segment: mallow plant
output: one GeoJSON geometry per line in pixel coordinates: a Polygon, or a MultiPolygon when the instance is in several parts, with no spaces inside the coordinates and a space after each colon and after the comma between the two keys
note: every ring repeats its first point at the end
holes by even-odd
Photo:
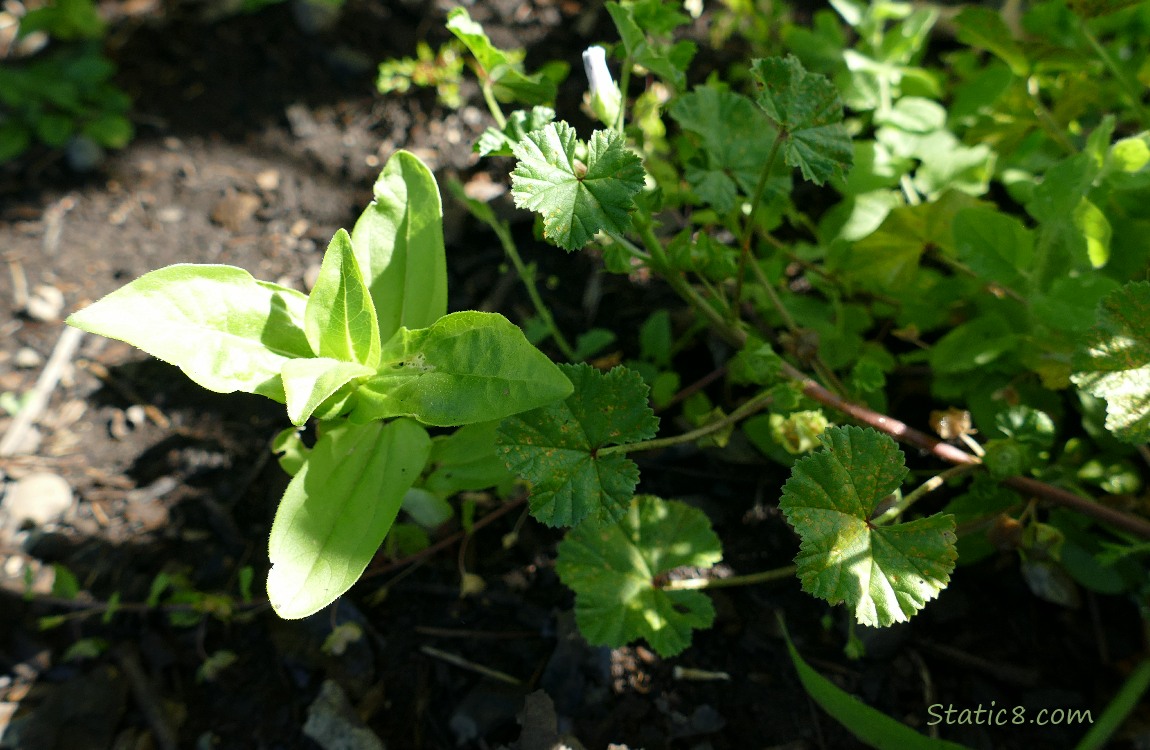
{"type": "MultiPolygon", "coordinates": [[[[715,615],[704,589],[797,577],[806,593],[845,608],[851,625],[884,627],[911,619],[948,586],[957,568],[1009,549],[1035,596],[1072,607],[1080,589],[1131,596],[1146,612],[1150,602],[1145,562],[1150,520],[1124,500],[1144,487],[1138,463],[1150,458],[1150,283],[1146,282],[1150,144],[1140,100],[1114,57],[1118,50],[1136,66],[1150,58],[1142,33],[1150,14],[1125,2],[1036,6],[1022,21],[1034,34],[1054,33],[1096,77],[1040,57],[991,11],[967,8],[955,21],[968,48],[952,53],[948,69],[930,69],[923,60],[938,10],[905,2],[834,0],[809,29],[784,24],[774,49],[692,86],[687,75],[697,48],[674,32],[689,21],[676,3],[653,0],[605,2],[620,41],[586,50],[587,112],[599,125],[585,139],[556,113],[553,75],[525,70],[518,52],[499,50],[461,7],[448,13],[447,27],[467,48],[494,123],[474,144],[476,154],[514,157],[509,190],[517,206],[534,212],[537,234],[566,252],[593,247],[608,272],[663,280],[692,313],[674,329],[668,311],[653,311],[639,331],[640,356],[604,373],[583,362],[613,342],[614,332],[594,329],[570,341],[543,303],[508,225],[489,206],[464,198],[472,212],[495,231],[537,308],[529,329],[575,363],[561,366],[574,388],[570,396],[501,420],[495,439],[507,467],[530,485],[530,512],[540,523],[569,529],[558,549],[556,571],[575,592],[576,620],[589,642],[615,647],[642,638],[663,656],[678,654],[715,615]],[[634,453],[691,442],[721,449],[737,438],[791,473],[777,490],[779,508],[800,539],[794,566],[722,577],[708,570],[722,558],[720,541],[700,509],[641,493],[634,453]],[[891,400],[915,371],[927,372],[934,411],[903,405],[907,422],[890,415],[891,400]],[[693,346],[716,356],[716,370],[695,383],[682,383],[673,358],[693,346]],[[661,436],[652,405],[678,409],[685,432],[661,436]],[[912,471],[898,443],[909,446],[924,481],[905,487],[912,471]],[[1071,90],[1091,97],[1053,108],[1045,101],[1071,90]],[[707,385],[726,380],[721,404],[710,401],[707,385]]],[[[921,742],[815,677],[791,649],[808,691],[866,740],[906,748],[921,742]]],[[[851,637],[846,651],[859,656],[862,643],[851,637]]]]}
{"type": "MultiPolygon", "coordinates": [[[[284,618],[304,618],[331,603],[356,582],[388,533],[410,489],[423,473],[435,448],[427,427],[478,426],[566,398],[573,391],[569,378],[502,315],[478,311],[447,313],[447,280],[440,195],[432,173],[413,154],[400,151],[388,161],[374,186],[375,198],[349,232],[340,229],[329,243],[311,294],[254,278],[244,269],[223,265],[178,264],[150,272],[68,318],[68,323],[87,331],[122,340],[174,365],[203,388],[220,393],[248,392],[283,403],[292,426],[275,442],[293,476],[278,507],[270,534],[267,590],[273,610],[284,618]],[[311,447],[304,446],[296,432],[314,418],[318,437],[311,447]]],[[[483,459],[484,446],[469,440],[470,460],[483,459]]]]}

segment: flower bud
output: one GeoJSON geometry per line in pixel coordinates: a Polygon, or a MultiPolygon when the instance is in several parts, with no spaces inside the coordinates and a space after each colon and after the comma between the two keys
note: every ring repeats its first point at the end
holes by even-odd
{"type": "Polygon", "coordinates": [[[614,81],[607,66],[605,49],[599,46],[592,46],[583,52],[582,58],[589,84],[588,104],[593,114],[599,121],[608,126],[613,126],[617,120],[621,104],[621,93],[614,81]]]}

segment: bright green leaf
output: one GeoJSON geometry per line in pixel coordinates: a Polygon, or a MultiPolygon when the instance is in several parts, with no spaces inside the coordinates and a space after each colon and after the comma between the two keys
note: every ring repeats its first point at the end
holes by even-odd
{"type": "Polygon", "coordinates": [[[357,403],[351,419],[358,422],[397,416],[411,416],[427,425],[452,426],[499,419],[564,398],[571,392],[571,384],[555,364],[527,342],[520,329],[498,314],[467,311],[446,315],[428,328],[413,330],[401,328],[383,348],[379,372],[361,385],[356,393],[357,403]]]}
{"type": "Polygon", "coordinates": [[[349,589],[359,578],[395,520],[406,491],[419,476],[432,445],[424,429],[408,419],[386,423],[378,422],[360,426],[346,424],[327,431],[317,442],[302,469],[292,478],[277,511],[270,535],[269,554],[272,565],[268,578],[268,593],[273,609],[284,619],[298,619],[317,612],[349,589]]]}
{"type": "Polygon", "coordinates": [[[485,130],[474,144],[473,151],[480,156],[513,156],[512,145],[523,138],[530,132],[539,129],[554,121],[556,114],[552,108],[541,106],[535,106],[530,111],[516,110],[508,115],[504,127],[500,130],[490,127],[485,130]]]}
{"type": "Polygon", "coordinates": [[[830,428],[819,438],[825,448],[796,462],[784,487],[779,506],[802,540],[796,563],[804,591],[834,604],[845,602],[860,624],[882,627],[907,620],[947,585],[956,557],[953,517],[940,514],[903,523],[877,526],[870,521],[879,503],[899,488],[907,473],[903,455],[892,438],[874,430],[850,426],[830,428]]]}
{"type": "Polygon", "coordinates": [[[1086,349],[1075,356],[1073,382],[1079,387],[1095,396],[1105,398],[1107,403],[1106,428],[1122,441],[1134,444],[1150,441],[1150,281],[1127,284],[1104,298],[1097,313],[1097,324],[1089,335],[1086,349]]]}
{"type": "Polygon", "coordinates": [[[194,382],[211,391],[226,393],[241,391],[259,394],[283,402],[285,398],[280,377],[281,366],[291,358],[314,356],[304,332],[306,297],[297,291],[271,283],[257,281],[245,270],[229,266],[178,264],[148,273],[68,318],[68,323],[83,330],[127,342],[183,370],[194,382]]]}
{"type": "Polygon", "coordinates": [[[374,199],[357,221],[350,236],[356,259],[366,283],[376,312],[381,340],[386,341],[402,326],[413,329],[428,327],[447,312],[447,282],[440,193],[433,174],[416,156],[400,150],[389,159],[374,186],[374,199]]]}
{"type": "Polygon", "coordinates": [[[352,380],[369,376],[376,372],[373,368],[353,362],[346,362],[326,357],[296,359],[285,362],[281,370],[289,419],[295,426],[302,426],[321,404],[352,380]]]}
{"type": "Polygon", "coordinates": [[[628,231],[635,196],[644,186],[644,171],[640,159],[627,150],[623,137],[613,131],[595,130],[587,147],[586,164],[576,158],[577,139],[574,129],[565,122],[557,122],[530,133],[513,147],[518,163],[512,175],[512,192],[517,206],[543,215],[545,236],[568,251],[584,247],[600,229],[618,235],[628,231]]]}
{"type": "Polygon", "coordinates": [[[455,7],[448,14],[447,27],[470,51],[496,88],[496,94],[502,101],[515,100],[531,105],[551,105],[554,101],[557,89],[556,77],[560,79],[566,75],[566,66],[562,66],[562,75],[545,71],[529,76],[523,73],[518,63],[523,53],[509,53],[494,46],[479,23],[472,20],[465,8],[455,7]]]}
{"type": "Polygon", "coordinates": [[[1106,265],[1110,256],[1110,244],[1112,233],[1111,225],[1105,214],[1093,203],[1084,196],[1074,211],[1073,218],[1074,225],[1082,232],[1086,245],[1087,255],[1093,268],[1097,269],[1106,265]]]}
{"type": "Polygon", "coordinates": [[[783,150],[786,163],[801,170],[805,179],[821,184],[835,176],[844,177],[853,162],[853,151],[849,135],[842,123],[842,102],[833,84],[824,76],[807,72],[796,57],[789,55],[785,58],[757,59],[752,64],[752,75],[760,87],[758,101],[769,117],[785,132],[786,140],[783,150]]]}
{"type": "Polygon", "coordinates": [[[792,662],[806,691],[824,710],[865,744],[879,750],[967,750],[964,746],[938,739],[932,739],[920,734],[904,724],[863,703],[860,699],[846,692],[812,668],[802,659],[784,626],[783,633],[792,662]]]}
{"type": "Polygon", "coordinates": [[[551,526],[574,525],[591,515],[617,519],[625,513],[638,480],[638,467],[621,453],[601,454],[601,448],[649,439],[656,433],[658,422],[647,403],[648,388],[637,373],[620,367],[603,374],[586,364],[561,366],[576,389],[567,399],[504,421],[498,432],[498,446],[509,470],[532,483],[531,512],[540,521],[551,526]]]}
{"type": "Polygon", "coordinates": [[[687,505],[650,496],[636,497],[618,522],[585,523],[570,531],[559,547],[555,569],[562,581],[576,592],[575,614],[580,633],[592,644],[618,648],[642,637],[661,655],[668,658],[689,647],[693,630],[709,627],[714,619],[714,609],[705,593],[688,590],[668,590],[657,585],[657,578],[679,567],[710,567],[722,558],[720,542],[703,513],[687,505]]]}
{"type": "Polygon", "coordinates": [[[651,35],[666,36],[678,23],[683,16],[667,14],[662,2],[632,2],[618,3],[608,1],[605,5],[620,35],[626,54],[634,63],[650,70],[677,90],[682,90],[686,84],[685,72],[697,50],[695,43],[684,41],[673,43],[655,38],[651,35]]]}
{"type": "Polygon", "coordinates": [[[373,367],[379,362],[380,350],[379,328],[372,300],[353,252],[351,238],[345,230],[339,229],[325,252],[316,284],[308,298],[305,316],[305,328],[311,348],[317,355],[347,362],[354,362],[373,367]]]}

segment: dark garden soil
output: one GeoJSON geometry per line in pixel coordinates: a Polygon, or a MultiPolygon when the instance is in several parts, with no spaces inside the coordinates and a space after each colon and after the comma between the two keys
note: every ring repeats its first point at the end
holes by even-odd
{"type": "MultiPolygon", "coordinates": [[[[47,365],[64,331],[62,316],[147,271],[176,262],[227,263],[305,290],[335,229],[349,226],[370,198],[374,174],[397,147],[412,149],[445,180],[457,177],[491,193],[499,183],[476,169],[467,145],[488,122],[473,91],[463,110],[443,110],[426,92],[387,98],[373,93],[376,62],[413,53],[417,39],[442,40],[443,7],[419,1],[349,0],[335,30],[305,34],[285,4],[238,16],[199,2],[160,7],[152,0],[105,4],[114,20],[110,42],[122,86],[135,98],[136,141],[88,174],[74,174],[57,155],[37,152],[0,175],[0,393],[29,393],[46,370],[60,375],[36,424],[0,469],[7,491],[0,514],[8,514],[16,485],[43,474],[38,524],[7,517],[0,546],[0,746],[36,750],[83,748],[370,748],[372,732],[390,748],[551,748],[556,726],[590,748],[847,748],[858,744],[807,697],[786,654],[779,614],[807,660],[842,687],[913,727],[979,748],[1069,748],[1086,729],[1080,726],[928,726],[930,704],[966,708],[1091,709],[1096,718],[1139,656],[1139,614],[1128,601],[1087,595],[1077,610],[1046,604],[1029,593],[1010,554],[956,572],[953,585],[908,625],[862,635],[869,655],[853,662],[841,654],[847,628],[841,614],[801,593],[797,580],[717,592],[717,623],[678,658],[664,661],[642,646],[613,650],[589,647],[573,628],[570,596],[552,569],[558,535],[497,498],[474,494],[480,528],[466,539],[456,523],[436,533],[437,552],[412,561],[377,557],[366,577],[339,605],[304,621],[283,622],[260,601],[269,523],[287,480],[267,448],[285,422],[282,407],[255,397],[206,394],[173,369],[119,343],[88,335],[58,369],[47,365]],[[171,590],[147,607],[151,585],[161,572],[189,588],[214,594],[218,616],[201,617],[171,590]],[[86,593],[78,603],[52,595],[52,564],[66,565],[86,593]],[[313,728],[326,721],[347,744],[321,744],[303,733],[310,712],[313,728]],[[460,597],[461,569],[484,579],[483,593],[460,597]],[[254,572],[251,605],[239,597],[246,565],[254,572]],[[475,665],[511,676],[515,684],[479,673],[475,665]],[[121,603],[111,618],[100,617],[112,596],[121,603]],[[352,623],[364,634],[336,643],[352,623]],[[65,617],[45,631],[41,617],[65,617]]],[[[725,545],[725,566],[741,574],[789,564],[798,546],[776,507],[782,471],[751,454],[739,465],[694,449],[644,459],[641,490],[684,500],[706,510],[725,545]]],[[[520,225],[526,253],[559,282],[546,291],[562,326],[574,334],[598,324],[619,332],[619,355],[633,356],[636,327],[654,306],[674,302],[661,287],[600,274],[591,258],[566,255],[530,240],[530,222],[520,225]]],[[[527,46],[532,57],[572,62],[606,20],[598,2],[489,0],[470,9],[500,44],[527,46]]],[[[530,311],[493,238],[447,201],[451,308],[497,310],[520,322],[530,311]]],[[[1143,706],[1130,734],[1114,747],[1150,747],[1150,712],[1143,706]]],[[[716,353],[702,348],[679,357],[680,369],[701,375],[714,368],[716,353]]],[[[930,404],[909,399],[898,408],[921,427],[930,404]]],[[[582,76],[574,75],[566,94],[574,109],[582,76]]]]}

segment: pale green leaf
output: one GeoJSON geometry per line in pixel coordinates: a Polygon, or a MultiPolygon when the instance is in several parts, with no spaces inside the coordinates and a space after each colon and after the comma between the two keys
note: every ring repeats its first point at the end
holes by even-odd
{"type": "Polygon", "coordinates": [[[703,513],[687,505],[650,496],[636,496],[619,522],[587,522],[570,531],[559,547],[555,569],[562,581],[576,592],[575,617],[581,633],[592,644],[618,648],[641,637],[665,658],[679,653],[690,645],[692,630],[710,627],[715,614],[709,598],[700,591],[664,589],[657,580],[678,567],[707,568],[721,560],[721,544],[703,513]]]}
{"type": "Polygon", "coordinates": [[[761,88],[757,100],[767,114],[785,133],[786,141],[783,150],[786,163],[801,170],[805,179],[821,184],[835,176],[844,177],[854,161],[850,138],[843,124],[842,102],[833,84],[824,76],[807,72],[796,57],[789,55],[785,58],[757,59],[752,64],[752,76],[761,88]]]}
{"type": "Polygon", "coordinates": [[[849,426],[828,429],[820,438],[824,448],[796,462],[783,489],[780,507],[802,540],[796,560],[797,572],[804,590],[833,604],[845,602],[860,624],[883,627],[909,619],[947,585],[956,557],[953,517],[940,514],[903,523],[877,526],[870,521],[879,502],[898,489],[907,473],[903,456],[893,439],[874,430],[849,426]]]}
{"type": "Polygon", "coordinates": [[[399,151],[389,159],[374,186],[375,199],[358,219],[351,234],[352,246],[375,309],[381,341],[387,341],[401,325],[413,329],[427,327],[447,312],[447,277],[443,234],[441,197],[433,174],[418,158],[406,151],[399,151]]]}
{"type": "Polygon", "coordinates": [[[419,476],[432,446],[424,429],[410,420],[398,420],[387,423],[377,422],[361,426],[344,424],[325,432],[308,455],[307,462],[291,480],[277,511],[270,534],[268,592],[273,609],[284,619],[298,619],[317,612],[348,590],[359,578],[393,524],[407,490],[419,476]]]}
{"type": "Polygon", "coordinates": [[[314,356],[304,332],[306,296],[292,289],[256,280],[245,270],[229,266],[179,264],[152,271],[69,317],[67,323],[86,331],[124,341],[180,368],[192,381],[209,390],[222,393],[241,391],[260,394],[281,402],[285,399],[280,374],[283,364],[291,358],[314,356]]]}
{"type": "Polygon", "coordinates": [[[1125,443],[1139,444],[1150,441],[1150,282],[1127,283],[1104,298],[1097,313],[1097,324],[1089,334],[1086,348],[1075,357],[1072,381],[1083,390],[1107,400],[1106,428],[1125,443]]]}
{"type": "Polygon", "coordinates": [[[374,369],[358,363],[341,361],[325,357],[297,359],[286,361],[281,370],[289,419],[295,426],[302,426],[307,420],[324,402],[341,388],[357,378],[364,378],[375,373],[374,369]]]}
{"type": "Polygon", "coordinates": [[[317,355],[347,362],[354,362],[373,367],[379,362],[381,344],[377,319],[370,294],[362,276],[353,251],[351,238],[345,230],[339,229],[325,252],[316,284],[308,298],[305,316],[305,328],[310,346],[317,355]]]}
{"type": "Polygon", "coordinates": [[[430,327],[411,331],[402,327],[384,347],[378,373],[363,383],[356,392],[357,405],[351,417],[358,422],[397,416],[411,416],[427,425],[451,426],[498,419],[565,398],[571,391],[571,384],[555,364],[527,342],[520,329],[498,314],[467,311],[444,316],[430,327]]]}
{"type": "Polygon", "coordinates": [[[512,175],[512,192],[517,206],[535,211],[543,216],[545,237],[569,251],[584,247],[600,229],[620,235],[628,230],[635,196],[644,186],[644,172],[641,161],[627,149],[623,137],[613,131],[595,130],[587,147],[586,164],[576,158],[577,139],[574,129],[565,122],[557,122],[530,133],[513,147],[518,163],[512,175]]]}
{"type": "Polygon", "coordinates": [[[538,520],[550,526],[573,525],[592,515],[618,518],[626,511],[638,480],[638,467],[621,453],[602,453],[604,447],[649,439],[656,433],[658,422],[647,403],[648,388],[636,372],[619,367],[603,374],[586,364],[561,366],[574,387],[574,392],[564,400],[504,421],[498,432],[498,444],[508,469],[531,483],[530,510],[538,520]]]}

